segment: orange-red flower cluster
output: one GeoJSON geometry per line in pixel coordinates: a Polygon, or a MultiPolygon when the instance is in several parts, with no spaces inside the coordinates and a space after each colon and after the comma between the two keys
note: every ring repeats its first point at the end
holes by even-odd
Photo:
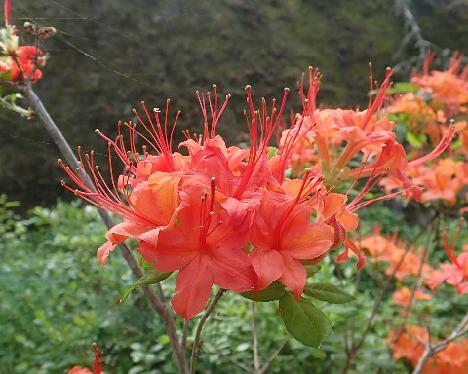
{"type": "Polygon", "coordinates": [[[425,279],[427,285],[432,289],[438,287],[441,283],[445,282],[455,287],[456,291],[460,294],[468,294],[468,244],[464,244],[462,253],[456,256],[455,245],[460,233],[463,223],[462,219],[457,229],[456,233],[451,242],[449,242],[447,230],[444,235],[443,247],[451,263],[450,264],[444,263],[440,264],[438,269],[427,275],[425,279]]]}
{"type": "MultiPolygon", "coordinates": [[[[408,172],[414,184],[421,188],[422,191],[418,199],[419,202],[424,203],[440,200],[444,201],[449,205],[455,205],[458,199],[467,202],[466,197],[459,193],[468,185],[468,163],[461,161],[456,161],[450,158],[437,160],[430,166],[420,166],[410,169],[408,172]]],[[[383,181],[386,189],[389,193],[393,190],[400,187],[401,183],[395,178],[390,177],[383,181]]]]}
{"type": "MultiPolygon", "coordinates": [[[[393,297],[392,300],[393,304],[394,304],[406,307],[410,304],[411,294],[411,290],[407,287],[402,287],[393,293],[393,297]]],[[[433,296],[421,290],[418,289],[414,291],[414,295],[413,297],[414,301],[430,300],[433,296]]]]}
{"type": "Polygon", "coordinates": [[[162,118],[159,108],[150,112],[142,102],[143,116],[135,111],[137,123],[119,124],[117,138],[111,139],[97,131],[99,135],[107,141],[112,182],[108,185],[95,165],[93,154],[83,156],[79,153],[82,165],[94,179],[95,187],[90,187],[80,177],[80,173],[63,166],[78,188],[76,191],[64,184],[68,188],[87,201],[116,213],[124,218],[124,222],[113,227],[107,235],[108,241],[98,249],[98,257],[102,264],[115,246],[130,237],[137,238],[141,255],[159,271],[168,272],[178,271],[175,294],[171,303],[178,314],[188,319],[199,313],[205,306],[214,285],[237,292],[264,288],[277,279],[300,297],[306,281],[305,261],[316,260],[345,240],[344,226],[351,228],[357,226],[355,215],[346,213],[344,206],[345,199],[333,194],[329,195],[317,173],[307,172],[303,179],[288,179],[284,177],[288,161],[284,153],[268,159],[268,145],[279,122],[289,90],[285,91],[280,107],[274,100],[270,112],[264,99],[259,112],[254,106],[250,87],[246,88],[249,110],[246,114],[251,140],[250,148],[228,147],[216,132],[218,121],[229,100],[229,94],[219,109],[216,86],[214,96],[198,95],[205,126],[203,135],[192,137],[186,132],[187,139],[178,146],[187,150],[187,155],[172,151],[172,138],[177,122],[169,123],[169,100],[162,118]],[[111,162],[114,153],[122,162],[126,170],[117,177],[113,174],[111,162]],[[157,155],[150,155],[145,146],[139,155],[135,141],[137,136],[156,151],[157,155]],[[129,132],[129,144],[124,143],[123,128],[129,132]],[[313,214],[316,218],[315,222],[310,222],[313,214]]]}
{"type": "Polygon", "coordinates": [[[429,53],[426,58],[423,64],[423,71],[420,73],[414,72],[410,82],[421,88],[423,92],[429,94],[436,107],[439,103],[448,117],[461,113],[466,113],[468,104],[468,66],[462,67],[463,55],[456,53],[451,57],[448,68],[444,71],[430,70],[430,66],[435,56],[435,53],[429,53]]]}
{"type": "MultiPolygon", "coordinates": [[[[464,338],[457,341],[450,342],[445,349],[435,354],[435,356],[429,358],[423,366],[422,373],[427,374],[463,374],[468,372],[468,339],[464,338]]],[[[410,362],[413,367],[416,366],[425,349],[425,344],[427,344],[429,336],[426,330],[417,326],[407,326],[404,332],[397,336],[392,332],[389,338],[393,352],[393,359],[398,360],[404,358],[410,362]]],[[[437,341],[432,341],[432,344],[437,344],[437,341]]]]}
{"type": "MultiPolygon", "coordinates": [[[[364,201],[367,192],[389,173],[407,181],[405,173],[408,166],[404,149],[396,140],[391,123],[374,115],[381,106],[390,81],[390,68],[375,100],[371,100],[368,109],[362,112],[334,110],[324,117],[314,107],[321,74],[311,69],[308,96],[303,95],[303,113],[299,115],[291,128],[283,132],[281,146],[274,156],[269,144],[279,124],[289,92],[287,88],[280,104],[273,100],[270,110],[264,98],[259,109],[255,107],[250,86],[246,87],[248,109],[245,114],[250,136],[250,148],[228,147],[217,133],[217,126],[230,96],[221,104],[214,86],[214,95],[197,93],[203,116],[204,130],[202,135],[193,137],[185,131],[186,139],[178,147],[186,150],[185,154],[172,151],[172,140],[177,121],[169,122],[169,100],[163,113],[157,108],[149,111],[142,102],[142,115],[134,110],[135,122],[119,123],[117,137],[112,139],[97,131],[108,144],[109,165],[111,172],[111,184],[107,183],[95,164],[93,152],[84,156],[78,151],[83,170],[73,171],[61,164],[78,189],[63,185],[88,202],[111,211],[123,217],[125,221],[109,230],[108,241],[98,249],[98,258],[103,263],[115,246],[131,236],[139,241],[139,253],[161,272],[177,272],[176,291],[172,304],[177,313],[187,319],[199,313],[205,306],[214,285],[237,292],[263,289],[275,281],[283,283],[299,299],[304,288],[307,276],[304,264],[319,261],[331,249],[343,244],[345,250],[338,256],[337,261],[347,260],[349,249],[358,255],[358,268],[364,265],[365,257],[359,247],[346,234],[358,228],[357,210],[375,201],[400,195],[398,191],[380,198],[364,201]],[[286,178],[287,171],[294,162],[295,151],[310,133],[319,151],[320,167],[302,170],[298,179],[286,178]],[[355,180],[367,176],[367,182],[350,202],[347,194],[331,193],[332,182],[343,177],[355,180]],[[112,157],[118,157],[124,166],[124,172],[114,176],[112,157]],[[351,168],[348,164],[360,152],[365,160],[359,168],[351,168]],[[87,169],[94,182],[95,188],[84,181],[82,172],[87,169]],[[333,148],[336,138],[345,143],[344,148],[333,148]],[[147,143],[140,152],[137,148],[137,138],[147,143]],[[128,141],[124,141],[123,131],[128,132],[128,141]],[[156,155],[148,154],[149,147],[156,151],[156,155]]],[[[432,153],[414,162],[420,164],[439,155],[450,143],[449,133],[432,153]]],[[[412,187],[407,182],[405,189],[409,191],[412,187]]]]}
{"type": "Polygon", "coordinates": [[[46,60],[43,51],[31,45],[19,46],[19,41],[18,30],[10,24],[11,20],[11,1],[7,0],[4,3],[5,27],[0,29],[0,74],[3,78],[15,81],[29,80],[35,84],[42,76],[42,72],[39,68],[45,65],[46,60]]]}
{"type": "MultiPolygon", "coordinates": [[[[429,166],[421,165],[410,165],[408,172],[413,183],[424,192],[416,196],[418,201],[422,203],[428,203],[439,200],[453,206],[458,202],[466,205],[468,196],[460,194],[468,184],[468,166],[466,159],[468,152],[468,130],[467,125],[468,103],[468,67],[461,69],[462,58],[461,54],[454,54],[450,61],[448,69],[444,71],[429,70],[435,54],[429,53],[425,59],[422,72],[413,74],[411,81],[417,93],[407,93],[397,97],[387,111],[403,116],[401,122],[407,126],[410,135],[418,137],[420,144],[410,152],[418,155],[429,143],[435,144],[451,129],[459,135],[460,140],[451,152],[448,158],[440,160],[429,166]],[[447,123],[454,122],[451,126],[447,123]]],[[[402,181],[392,175],[380,181],[388,193],[403,187],[402,181]]]]}
{"type": "MultiPolygon", "coordinates": [[[[406,244],[401,241],[397,242],[396,237],[387,238],[376,232],[369,236],[363,239],[359,243],[361,249],[370,253],[370,256],[379,262],[389,263],[389,266],[385,270],[385,274],[388,275],[394,274],[397,279],[402,280],[409,276],[417,276],[421,265],[420,249],[416,250],[406,250],[405,248],[406,244]]],[[[428,264],[424,262],[421,269],[422,274],[428,274],[433,272],[433,268],[428,264]]]]}
{"type": "Polygon", "coordinates": [[[376,92],[374,99],[370,98],[367,110],[317,109],[316,99],[320,83],[320,73],[315,69],[309,68],[309,87],[307,93],[304,93],[304,78],[301,82],[300,91],[302,96],[303,108],[302,114],[296,114],[292,129],[284,131],[280,141],[280,148],[283,152],[291,154],[293,174],[301,175],[305,167],[315,168],[323,175],[325,185],[331,188],[340,188],[344,183],[351,184],[348,191],[360,181],[364,181],[364,186],[361,191],[348,205],[349,210],[354,211],[376,200],[391,198],[401,194],[403,189],[407,196],[413,195],[418,196],[419,190],[409,176],[409,171],[413,168],[418,167],[438,157],[448,148],[455,129],[450,126],[435,148],[427,154],[409,161],[405,149],[397,140],[393,122],[389,121],[382,109],[387,92],[391,85],[392,70],[388,68],[384,81],[376,90],[372,84],[370,90],[376,92]],[[371,201],[362,201],[368,192],[384,179],[397,180],[387,194],[371,201]],[[393,191],[396,186],[399,191],[393,191]]]}
{"type": "Polygon", "coordinates": [[[35,83],[42,78],[42,71],[38,68],[44,65],[45,60],[44,59],[42,50],[38,49],[33,46],[19,46],[16,51],[16,56],[9,56],[7,62],[0,67],[0,72],[9,71],[11,75],[10,78],[12,81],[25,80],[31,79],[32,82],[35,83]]]}

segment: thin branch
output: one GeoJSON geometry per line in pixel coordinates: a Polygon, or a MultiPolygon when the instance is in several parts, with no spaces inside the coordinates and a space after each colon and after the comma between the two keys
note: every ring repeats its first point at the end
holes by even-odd
{"type": "Polygon", "coordinates": [[[183,330],[181,339],[180,344],[181,348],[184,350],[185,350],[187,342],[187,338],[189,330],[189,325],[190,321],[188,320],[184,320],[183,330]]]}
{"type": "Polygon", "coordinates": [[[258,349],[258,342],[256,326],[256,308],[255,301],[252,301],[251,305],[252,315],[252,325],[253,347],[253,355],[254,373],[259,373],[260,367],[261,366],[259,358],[258,349]]]}
{"type": "Polygon", "coordinates": [[[198,353],[199,348],[201,341],[201,335],[204,325],[206,321],[210,315],[214,310],[216,305],[226,290],[224,289],[219,289],[215,296],[210,303],[206,309],[203,315],[200,319],[197,326],[194,340],[193,345],[190,363],[190,374],[194,374],[195,372],[198,353]]]}
{"type": "MultiPolygon", "coordinates": [[[[77,169],[80,165],[69,144],[43,104],[41,100],[34,91],[30,82],[26,85],[16,84],[10,81],[4,79],[0,79],[0,84],[18,93],[22,93],[28,101],[31,107],[38,116],[50,136],[58,147],[61,153],[67,162],[72,168],[77,169]]],[[[178,368],[180,373],[187,373],[187,368],[186,364],[185,353],[179,343],[174,317],[164,301],[164,296],[161,286],[157,284],[156,288],[157,296],[149,286],[144,287],[144,293],[148,298],[152,307],[162,318],[171,343],[178,368]]],[[[120,251],[127,262],[136,278],[140,278],[143,274],[131,250],[127,244],[123,243],[119,245],[120,251]]],[[[112,218],[108,212],[102,209],[98,209],[99,214],[107,227],[109,228],[113,226],[112,218]]],[[[83,179],[90,189],[95,187],[88,175],[81,168],[83,179]]]]}
{"type": "MultiPolygon", "coordinates": [[[[378,310],[383,300],[387,293],[396,274],[410,250],[411,246],[408,242],[405,248],[405,251],[396,265],[392,271],[391,275],[387,279],[382,288],[382,290],[375,300],[371,312],[371,314],[368,320],[364,331],[360,338],[357,342],[353,342],[350,348],[345,350],[347,354],[347,358],[344,366],[341,372],[343,374],[347,373],[351,366],[353,360],[364,343],[367,336],[371,329],[378,310]]],[[[413,240],[415,242],[421,235],[425,231],[421,230],[418,234],[413,240]]],[[[436,218],[434,216],[431,221],[436,218]]]]}
{"type": "Polygon", "coordinates": [[[274,360],[281,352],[286,345],[288,343],[289,339],[285,339],[282,343],[273,353],[267,360],[260,370],[259,374],[265,374],[274,360]]]}
{"type": "Polygon", "coordinates": [[[425,363],[433,355],[446,349],[449,344],[463,335],[468,332],[468,313],[467,313],[457,327],[450,333],[449,337],[442,341],[432,346],[431,340],[431,336],[429,332],[428,341],[426,345],[424,353],[423,353],[413,371],[413,374],[417,374],[421,373],[425,363]]]}
{"type": "Polygon", "coordinates": [[[401,323],[397,333],[392,341],[396,341],[404,330],[409,318],[414,303],[415,295],[417,288],[419,287],[422,270],[423,268],[429,253],[429,249],[431,244],[432,234],[432,229],[436,225],[432,224],[429,231],[426,244],[425,244],[421,259],[419,266],[417,275],[413,283],[410,294],[410,298],[408,304],[405,309],[403,314],[404,318],[403,322],[401,323]]]}

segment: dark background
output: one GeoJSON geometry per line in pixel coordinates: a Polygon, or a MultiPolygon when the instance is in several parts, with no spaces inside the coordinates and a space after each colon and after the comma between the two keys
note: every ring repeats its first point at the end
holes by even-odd
{"type": "MultiPolygon", "coordinates": [[[[179,128],[199,128],[200,114],[194,94],[195,89],[207,90],[216,82],[221,92],[233,94],[233,99],[220,126],[220,132],[236,143],[244,139],[243,102],[243,86],[252,84],[256,98],[280,96],[285,85],[294,88],[301,72],[309,65],[319,66],[325,76],[319,97],[322,103],[344,106],[354,106],[365,103],[368,89],[368,62],[372,60],[376,78],[381,79],[386,66],[404,62],[419,53],[412,40],[403,43],[408,31],[403,18],[395,9],[395,2],[391,0],[372,0],[258,1],[236,0],[209,1],[197,0],[96,0],[15,0],[13,4],[14,23],[19,26],[27,20],[59,29],[55,37],[46,41],[44,48],[50,55],[42,80],[36,87],[46,106],[73,146],[80,144],[86,149],[105,151],[105,145],[97,139],[93,130],[97,128],[111,134],[118,119],[129,119],[133,108],[142,98],[151,106],[161,106],[167,97],[171,97],[174,105],[182,110],[179,128]]],[[[57,184],[62,175],[55,162],[60,155],[37,120],[26,121],[3,109],[0,113],[0,192],[7,193],[10,199],[20,199],[25,207],[34,204],[53,202],[65,192],[57,184]]],[[[418,0],[412,2],[412,10],[421,29],[423,38],[448,52],[456,49],[468,54],[468,0],[418,0]]],[[[298,97],[293,94],[289,105],[297,107],[298,97]]],[[[397,78],[404,79],[408,71],[402,70],[397,78]]]]}

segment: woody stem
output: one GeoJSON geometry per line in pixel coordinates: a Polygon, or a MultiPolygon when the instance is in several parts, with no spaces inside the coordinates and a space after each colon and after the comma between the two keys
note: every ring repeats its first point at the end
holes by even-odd
{"type": "MultiPolygon", "coordinates": [[[[81,170],[83,181],[91,190],[94,190],[94,185],[89,177],[84,171],[66,139],[47,110],[39,97],[34,91],[30,82],[25,85],[19,85],[7,80],[0,79],[0,85],[4,86],[25,96],[34,112],[37,114],[44,127],[57,146],[70,167],[81,170]]],[[[155,312],[161,316],[170,340],[179,372],[184,374],[187,373],[187,366],[184,349],[180,345],[174,318],[170,310],[164,301],[164,295],[160,285],[156,285],[156,292],[148,286],[143,287],[144,292],[155,312]]],[[[127,262],[136,278],[142,277],[143,273],[138,264],[131,250],[126,243],[119,244],[120,251],[127,262]]],[[[100,217],[108,228],[113,226],[112,218],[108,212],[102,209],[98,209],[100,217]]]]}
{"type": "Polygon", "coordinates": [[[216,305],[226,290],[224,289],[219,289],[215,296],[207,307],[197,326],[194,339],[190,363],[190,374],[195,374],[196,367],[196,363],[198,355],[199,348],[201,341],[201,334],[205,323],[208,318],[214,310],[216,305]]]}

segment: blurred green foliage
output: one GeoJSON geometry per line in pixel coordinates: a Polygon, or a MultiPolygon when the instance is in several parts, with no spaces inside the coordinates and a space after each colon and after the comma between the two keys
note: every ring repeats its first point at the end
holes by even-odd
{"type": "MultiPolygon", "coordinates": [[[[103,269],[95,259],[95,251],[104,239],[105,231],[94,209],[75,201],[71,203],[60,202],[52,209],[32,208],[24,218],[13,213],[19,204],[7,201],[3,195],[0,199],[0,251],[2,258],[0,265],[0,373],[61,373],[74,365],[91,366],[93,359],[91,349],[92,342],[97,342],[103,352],[106,373],[174,373],[176,369],[171,358],[169,341],[160,321],[147,304],[142,291],[133,291],[124,303],[118,302],[125,290],[134,280],[121,256],[115,253],[103,269]]],[[[356,296],[356,301],[336,305],[318,301],[313,301],[333,322],[332,335],[326,338],[319,349],[306,347],[290,338],[280,318],[277,303],[256,303],[257,329],[260,356],[263,363],[284,343],[283,348],[270,367],[269,373],[337,373],[345,362],[344,337],[347,331],[348,339],[358,339],[362,334],[375,298],[382,286],[382,264],[370,261],[356,283],[355,259],[345,264],[335,265],[327,258],[311,281],[332,283],[356,296]]],[[[222,298],[214,314],[205,327],[198,368],[202,373],[243,373],[242,365],[252,367],[252,302],[238,295],[228,294],[222,298]]],[[[394,362],[385,341],[391,328],[402,321],[388,297],[380,307],[376,321],[355,361],[352,372],[406,373],[409,369],[403,361],[394,362]]],[[[456,296],[452,287],[443,284],[433,300],[417,303],[414,316],[425,316],[434,335],[444,336],[468,307],[468,300],[456,296]]],[[[385,206],[377,206],[367,210],[367,218],[376,217],[384,232],[391,233],[401,220],[401,215],[393,213],[385,206]]],[[[168,295],[174,291],[173,276],[162,283],[168,295]]],[[[188,341],[188,349],[192,347],[194,319],[188,341]]],[[[362,232],[370,232],[372,224],[363,226],[362,232]]],[[[410,235],[411,228],[403,230],[410,235]]],[[[183,322],[178,318],[179,328],[183,322]]]]}

